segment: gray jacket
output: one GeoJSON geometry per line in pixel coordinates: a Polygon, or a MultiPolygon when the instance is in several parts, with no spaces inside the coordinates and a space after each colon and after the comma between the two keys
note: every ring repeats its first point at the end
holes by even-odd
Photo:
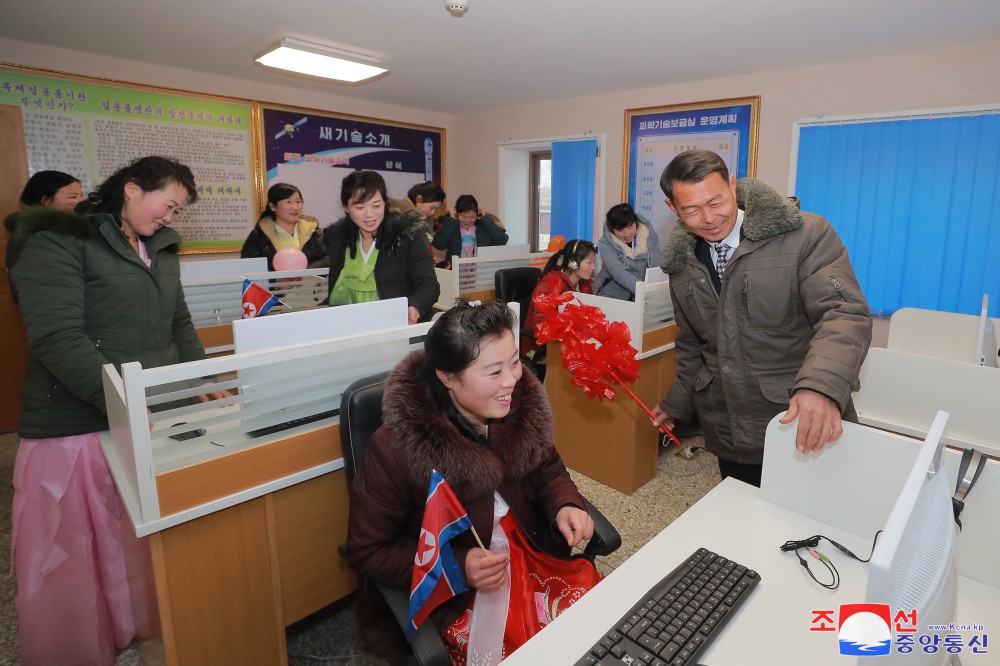
{"type": "Polygon", "coordinates": [[[645,229],[648,234],[645,252],[636,252],[630,258],[624,244],[616,239],[610,227],[605,222],[603,235],[598,244],[598,252],[601,262],[601,268],[594,280],[594,294],[622,300],[629,300],[634,297],[637,282],[644,280],[646,269],[660,266],[660,249],[658,236],[651,226],[641,220],[637,223],[638,233],[645,229]]]}
{"type": "Polygon", "coordinates": [[[744,212],[743,239],[728,261],[720,295],[715,292],[708,269],[694,256],[698,237],[679,221],[664,247],[661,266],[668,275],[679,331],[677,338],[677,379],[659,406],[668,415],[685,421],[697,413],[703,427],[708,450],[730,462],[761,464],[766,425],[776,415],[786,410],[794,390],[811,389],[832,399],[848,419],[854,416],[850,395],[859,388],[858,375],[871,341],[872,319],[844,246],[826,218],[803,212],[761,181],[745,178],[737,183],[737,203],[744,212]]]}

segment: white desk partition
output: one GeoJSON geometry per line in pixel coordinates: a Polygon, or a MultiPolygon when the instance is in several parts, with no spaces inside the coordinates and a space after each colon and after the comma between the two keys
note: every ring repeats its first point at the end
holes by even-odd
{"type": "Polygon", "coordinates": [[[930,416],[940,409],[951,413],[944,439],[947,443],[962,447],[974,446],[995,455],[1000,455],[1000,373],[996,368],[900,351],[873,347],[869,351],[859,376],[860,390],[854,394],[853,399],[861,423],[915,437],[923,437],[930,422],[930,416]]]}
{"type": "Polygon", "coordinates": [[[989,294],[984,294],[982,298],[981,311],[979,318],[978,334],[975,343],[973,362],[990,367],[997,367],[1000,362],[1000,339],[998,335],[1000,331],[1000,321],[996,321],[988,317],[989,307],[989,294]]]}
{"type": "MultiPolygon", "coordinates": [[[[767,427],[760,498],[846,531],[870,542],[877,530],[882,529],[921,445],[920,440],[852,423],[843,423],[844,433],[838,441],[817,454],[806,456],[795,449],[796,422],[784,425],[777,423],[778,416],[767,427]]],[[[961,517],[963,528],[957,543],[958,573],[1000,589],[1000,569],[996,562],[996,554],[1000,548],[1000,523],[995,516],[1000,503],[1000,461],[993,459],[988,461],[979,480],[968,496],[961,517]]],[[[952,488],[956,488],[961,449],[947,448],[941,458],[952,488]]],[[[923,413],[923,428],[929,428],[937,410],[923,413]]],[[[952,415],[945,429],[946,434],[952,430],[952,415]]]]}
{"type": "MultiPolygon", "coordinates": [[[[269,272],[265,270],[257,272],[250,271],[222,274],[211,273],[202,275],[182,273],[181,281],[186,301],[195,327],[219,325],[242,319],[242,292],[244,278],[249,279],[271,292],[285,304],[275,306],[271,312],[279,313],[325,305],[327,295],[327,277],[330,269],[320,268],[292,271],[269,272]]],[[[227,263],[221,262],[188,262],[193,263],[227,263]]]]}
{"type": "MultiPolygon", "coordinates": [[[[241,419],[244,433],[255,431],[334,409],[338,406],[344,377],[353,377],[353,369],[335,354],[314,358],[307,368],[297,364],[247,368],[238,373],[243,401],[241,419]]],[[[404,327],[408,324],[407,298],[397,298],[365,303],[287,313],[279,317],[263,317],[233,321],[233,336],[236,353],[259,351],[281,346],[310,343],[332,338],[404,327]]],[[[408,340],[399,340],[378,349],[358,350],[358,357],[369,357],[374,372],[390,369],[386,364],[394,358],[387,347],[393,346],[401,350],[408,348],[408,340]]]]}
{"type": "Polygon", "coordinates": [[[665,282],[669,280],[668,274],[664,273],[661,268],[657,267],[647,268],[645,275],[644,282],[648,284],[652,284],[661,282],[665,282]]]}
{"type": "Polygon", "coordinates": [[[530,244],[510,244],[508,245],[502,245],[477,247],[476,255],[480,258],[487,258],[507,256],[511,255],[530,254],[530,244]]]}
{"type": "Polygon", "coordinates": [[[235,320],[233,324],[233,334],[235,349],[237,353],[312,342],[366,332],[403,327],[408,323],[407,298],[400,298],[289,313],[281,317],[263,317],[235,320]]]}
{"type": "Polygon", "coordinates": [[[895,350],[960,362],[980,364],[982,351],[992,367],[997,365],[996,357],[998,345],[997,328],[992,320],[984,315],[978,316],[913,308],[902,308],[891,315],[887,348],[895,350]]]}
{"type": "Polygon", "coordinates": [[[102,368],[110,428],[101,435],[104,452],[138,536],[143,536],[341,468],[343,460],[333,460],[271,480],[254,487],[214,498],[200,505],[171,513],[161,513],[160,479],[262,445],[286,440],[338,422],[336,416],[269,434],[251,435],[243,421],[249,397],[241,392],[244,376],[267,377],[276,402],[283,396],[308,404],[311,392],[324,391],[324,400],[310,407],[314,415],[339,407],[339,395],[352,381],[393,367],[409,350],[419,348],[430,323],[367,331],[320,341],[242,353],[147,370],[138,363],[124,363],[120,374],[112,364],[102,368]],[[230,390],[232,397],[206,403],[191,403],[193,398],[208,391],[230,390]],[[170,437],[189,432],[199,427],[204,433],[181,442],[170,437]]]}
{"type": "Polygon", "coordinates": [[[493,291],[495,287],[495,273],[500,269],[524,266],[535,266],[541,269],[551,255],[547,253],[531,253],[527,252],[513,253],[507,252],[508,248],[515,250],[520,246],[504,247],[500,248],[506,253],[480,257],[464,258],[452,256],[452,269],[435,268],[441,292],[435,307],[443,310],[451,307],[455,299],[470,292],[485,291],[493,291]]]}
{"type": "Polygon", "coordinates": [[[636,286],[636,303],[642,307],[643,332],[648,332],[653,329],[674,323],[674,311],[669,288],[669,280],[665,277],[654,282],[639,282],[636,286]]]}
{"type": "MultiPolygon", "coordinates": [[[[730,478],[723,481],[548,626],[505,660],[505,665],[572,664],[606,633],[653,585],[701,546],[757,571],[761,582],[698,661],[713,666],[765,666],[782,665],[838,666],[865,662],[839,656],[837,632],[810,632],[815,610],[837,610],[840,604],[864,603],[869,566],[844,556],[824,543],[820,549],[833,560],[842,578],[838,590],[822,589],[808,577],[793,555],[778,550],[783,542],[822,533],[863,556],[869,553],[874,532],[891,509],[895,484],[901,484],[907,460],[915,456],[920,442],[845,424],[847,431],[839,444],[822,454],[800,460],[793,446],[795,423],[778,433],[768,429],[762,490],[730,478]],[[849,497],[860,493],[862,502],[849,497]]],[[[983,624],[984,631],[954,633],[995,635],[1000,622],[1000,591],[993,571],[1000,522],[988,519],[1000,500],[1000,470],[994,460],[970,494],[963,515],[964,529],[960,535],[957,622],[983,624]],[[985,582],[976,576],[985,567],[985,582]]],[[[990,666],[997,661],[995,646],[985,654],[972,654],[967,646],[960,656],[965,666],[990,666]]],[[[954,475],[955,452],[949,450],[945,466],[954,475]]]]}
{"type": "Polygon", "coordinates": [[[267,271],[267,257],[195,261],[181,261],[180,266],[181,278],[218,277],[236,275],[245,275],[249,273],[263,273],[267,271]]]}
{"type": "Polygon", "coordinates": [[[625,323],[629,329],[632,339],[631,345],[637,349],[639,359],[673,348],[672,342],[663,345],[644,347],[644,334],[674,324],[673,308],[670,296],[668,280],[651,284],[638,281],[635,302],[582,293],[575,294],[582,303],[600,308],[611,322],[619,321],[625,323]]]}

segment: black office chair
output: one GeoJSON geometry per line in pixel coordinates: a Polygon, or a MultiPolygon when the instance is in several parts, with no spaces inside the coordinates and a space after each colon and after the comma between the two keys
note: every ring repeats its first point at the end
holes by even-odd
{"type": "Polygon", "coordinates": [[[535,267],[526,266],[501,269],[495,272],[495,289],[496,299],[505,303],[518,302],[520,309],[520,317],[523,322],[529,306],[532,293],[541,276],[541,270],[535,267]]]}
{"type": "MultiPolygon", "coordinates": [[[[495,288],[496,300],[506,303],[515,302],[519,303],[519,319],[522,324],[527,314],[531,300],[531,296],[541,276],[541,270],[534,267],[527,266],[502,269],[495,272],[495,288]]],[[[534,359],[529,359],[522,355],[522,360],[525,366],[535,374],[539,381],[544,381],[546,368],[543,363],[544,357],[544,347],[534,355],[534,359]]]]}
{"type": "MultiPolygon", "coordinates": [[[[349,485],[353,481],[360,467],[368,440],[382,424],[382,398],[385,381],[389,373],[384,372],[354,381],[343,393],[340,410],[340,431],[345,469],[349,485]]],[[[450,660],[444,643],[432,622],[425,622],[408,641],[418,662],[423,665],[449,665],[450,660]]],[[[595,524],[594,534],[584,551],[584,555],[592,560],[597,556],[606,556],[621,547],[621,536],[602,513],[585,499],[586,508],[595,524]]],[[[402,631],[408,624],[409,591],[366,580],[364,584],[373,584],[388,604],[402,631]]]]}

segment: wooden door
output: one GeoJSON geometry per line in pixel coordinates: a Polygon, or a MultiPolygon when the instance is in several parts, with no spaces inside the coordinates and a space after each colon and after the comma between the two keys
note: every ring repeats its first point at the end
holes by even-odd
{"type": "MultiPolygon", "coordinates": [[[[21,395],[28,355],[27,346],[20,312],[12,297],[5,258],[9,235],[4,227],[0,226],[0,259],[3,269],[0,278],[0,433],[15,431],[18,422],[21,403],[21,395]]],[[[20,194],[29,177],[29,170],[21,110],[17,105],[0,105],[0,155],[5,156],[0,162],[0,220],[19,209],[20,194]]]]}

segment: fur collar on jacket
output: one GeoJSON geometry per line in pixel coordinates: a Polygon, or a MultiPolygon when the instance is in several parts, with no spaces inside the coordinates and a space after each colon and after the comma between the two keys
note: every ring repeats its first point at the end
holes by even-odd
{"type": "Polygon", "coordinates": [[[406,466],[406,470],[413,483],[426,486],[432,468],[438,469],[458,495],[476,496],[493,492],[505,477],[519,480],[538,467],[553,445],[552,415],[543,389],[535,376],[526,369],[514,390],[511,411],[505,419],[490,422],[490,449],[466,439],[438,409],[422,377],[425,356],[423,351],[414,351],[401,361],[387,379],[383,400],[383,422],[392,432],[392,440],[406,466]]]}
{"type": "MultiPolygon", "coordinates": [[[[406,212],[399,213],[390,209],[386,214],[380,229],[378,244],[380,251],[391,253],[408,244],[415,237],[426,232],[426,225],[424,220],[416,209],[406,212]]],[[[357,238],[357,228],[348,215],[329,227],[327,233],[338,236],[345,246],[357,238]]]]}
{"type": "MultiPolygon", "coordinates": [[[[305,239],[303,243],[309,239],[319,228],[319,223],[317,219],[306,215],[301,215],[297,224],[300,237],[305,239]]],[[[277,230],[277,223],[273,217],[265,217],[258,220],[257,224],[261,230],[272,242],[276,247],[280,247],[280,240],[277,230]]]]}
{"type": "MultiPolygon", "coordinates": [[[[7,256],[8,270],[14,266],[27,240],[36,233],[46,231],[86,240],[97,238],[102,235],[100,228],[105,223],[113,224],[117,228],[117,222],[113,216],[106,214],[81,215],[43,206],[32,206],[8,216],[3,224],[11,235],[7,256]]],[[[172,252],[178,252],[180,238],[174,230],[163,228],[156,232],[156,236],[164,240],[166,249],[172,252]]]]}
{"type": "MultiPolygon", "coordinates": [[[[776,191],[762,181],[751,178],[745,178],[737,181],[736,194],[738,207],[745,212],[742,230],[745,238],[752,241],[762,241],[799,228],[802,224],[802,216],[795,204],[783,197],[776,191]]],[[[683,267],[688,257],[693,256],[698,236],[679,220],[662,250],[661,269],[670,275],[679,272],[683,267]]]]}

